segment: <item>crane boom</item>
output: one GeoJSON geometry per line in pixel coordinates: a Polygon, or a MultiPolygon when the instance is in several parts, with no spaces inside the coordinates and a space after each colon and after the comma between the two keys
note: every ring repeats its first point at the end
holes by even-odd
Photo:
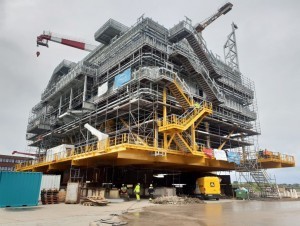
{"type": "Polygon", "coordinates": [[[96,47],[95,45],[84,43],[86,42],[79,41],[69,38],[65,38],[61,35],[55,34],[49,31],[44,31],[42,35],[37,36],[37,46],[44,46],[48,47],[48,41],[50,41],[58,43],[72,47],[90,52],[94,50],[96,47]]]}
{"type": "Polygon", "coordinates": [[[13,150],[12,155],[17,154],[27,155],[30,156],[37,157],[40,155],[38,154],[28,153],[24,152],[14,151],[13,150]]]}
{"type": "Polygon", "coordinates": [[[219,17],[222,15],[224,15],[230,11],[232,9],[233,5],[232,3],[228,2],[221,7],[220,7],[216,13],[209,17],[205,20],[200,23],[199,23],[195,25],[195,29],[198,33],[203,31],[205,28],[219,17]]]}

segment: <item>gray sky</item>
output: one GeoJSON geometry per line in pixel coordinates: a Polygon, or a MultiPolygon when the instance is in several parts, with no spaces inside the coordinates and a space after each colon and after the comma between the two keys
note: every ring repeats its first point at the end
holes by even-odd
{"type": "MultiPolygon", "coordinates": [[[[86,40],[96,44],[93,38],[95,31],[109,19],[113,18],[128,26],[133,25],[142,13],[169,28],[187,16],[195,23],[200,22],[216,11],[226,1],[196,0],[182,1],[176,0],[168,1],[154,0],[150,1],[138,0],[129,1],[115,0],[106,1],[52,0],[0,0],[0,67],[1,71],[0,94],[1,107],[0,116],[0,154],[10,154],[12,150],[26,150],[26,144],[25,134],[30,109],[40,100],[40,94],[47,84],[54,69],[64,58],[76,62],[82,59],[88,53],[50,42],[50,48],[36,47],[36,36],[47,30],[86,40]],[[38,59],[35,54],[38,49],[42,53],[38,59]]],[[[203,32],[209,48],[223,58],[223,45],[231,29],[230,24],[234,21],[238,26],[237,35],[240,65],[241,72],[255,82],[262,135],[259,138],[260,147],[293,155],[300,160],[300,134],[299,130],[300,122],[300,105],[299,101],[300,93],[300,47],[299,43],[300,37],[300,1],[294,0],[285,1],[273,0],[265,1],[254,0],[250,1],[231,1],[234,5],[233,10],[213,23],[203,32]]],[[[295,168],[274,170],[268,172],[275,174],[278,182],[300,183],[300,167],[295,168]]]]}

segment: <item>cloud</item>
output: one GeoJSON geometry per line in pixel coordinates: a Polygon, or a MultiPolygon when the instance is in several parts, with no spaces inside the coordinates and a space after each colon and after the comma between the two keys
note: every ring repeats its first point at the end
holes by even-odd
{"type": "MultiPolygon", "coordinates": [[[[47,30],[80,38],[96,43],[93,39],[94,32],[111,17],[129,26],[133,25],[143,13],[169,28],[187,16],[192,19],[194,23],[200,22],[212,14],[220,6],[219,2],[206,0],[201,1],[193,0],[184,3],[178,0],[170,2],[166,1],[140,1],[136,0],[128,2],[115,0],[109,1],[91,1],[85,2],[77,0],[57,1],[36,0],[10,1],[0,1],[0,64],[1,72],[0,95],[2,107],[0,115],[1,128],[0,132],[1,140],[0,145],[1,153],[8,153],[13,149],[24,149],[26,145],[25,135],[29,110],[40,100],[40,95],[47,83],[55,67],[65,58],[76,62],[82,59],[87,53],[51,42],[49,49],[40,47],[41,56],[37,59],[35,55],[36,50],[35,39],[43,30],[47,30]]],[[[238,26],[237,37],[241,72],[255,82],[262,133],[259,139],[261,147],[276,151],[297,155],[299,160],[299,133],[298,129],[300,108],[299,100],[300,68],[298,64],[300,57],[300,31],[298,27],[300,23],[298,12],[300,1],[254,1],[233,1],[234,6],[232,11],[209,25],[203,33],[209,48],[222,57],[223,53],[223,45],[231,29],[230,25],[233,20],[238,26]]],[[[284,171],[291,175],[291,180],[298,180],[297,174],[298,168],[277,170],[284,180],[284,171]]]]}

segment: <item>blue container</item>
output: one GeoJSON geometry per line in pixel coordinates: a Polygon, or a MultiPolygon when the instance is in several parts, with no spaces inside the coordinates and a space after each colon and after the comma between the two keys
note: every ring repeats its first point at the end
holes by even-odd
{"type": "Polygon", "coordinates": [[[30,206],[34,206],[38,205],[38,201],[41,183],[42,173],[22,172],[14,172],[0,171],[0,207],[13,207],[30,206]]]}

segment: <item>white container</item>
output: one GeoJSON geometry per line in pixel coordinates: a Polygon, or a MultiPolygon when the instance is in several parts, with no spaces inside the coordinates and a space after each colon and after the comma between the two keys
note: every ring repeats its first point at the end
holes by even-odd
{"type": "MultiPolygon", "coordinates": [[[[60,183],[61,175],[42,175],[41,186],[40,190],[41,192],[44,188],[45,190],[54,189],[59,190],[60,188],[60,183]]],[[[40,197],[39,198],[40,200],[40,197]]]]}
{"type": "Polygon", "coordinates": [[[75,204],[79,203],[79,197],[80,199],[79,192],[79,183],[69,182],[67,186],[66,196],[65,203],[70,204],[75,204]]]}
{"type": "Polygon", "coordinates": [[[44,190],[54,189],[59,190],[60,188],[60,183],[61,175],[42,175],[41,188],[41,190],[46,189],[44,190]]]}
{"type": "Polygon", "coordinates": [[[47,162],[50,162],[58,160],[64,158],[68,157],[70,154],[72,149],[76,146],[67,144],[63,144],[58,146],[57,146],[47,150],[46,159],[47,162]]]}

